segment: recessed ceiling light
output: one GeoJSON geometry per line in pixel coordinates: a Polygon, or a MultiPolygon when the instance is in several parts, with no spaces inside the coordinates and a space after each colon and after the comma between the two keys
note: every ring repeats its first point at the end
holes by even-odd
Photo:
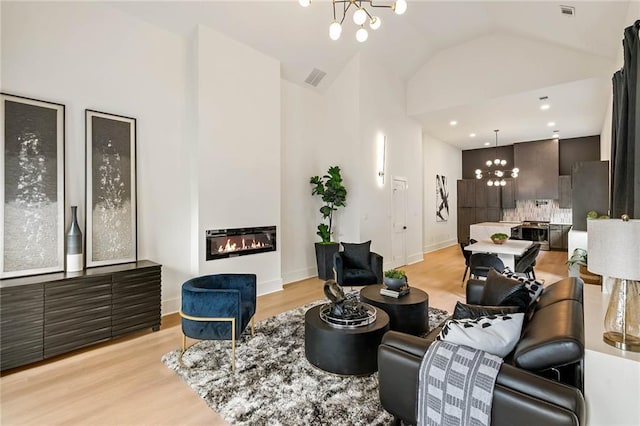
{"type": "Polygon", "coordinates": [[[551,127],[555,126],[556,123],[554,122],[548,122],[547,125],[549,127],[551,127]]]}
{"type": "Polygon", "coordinates": [[[485,141],[484,146],[489,146],[492,144],[490,142],[486,142],[485,141]]]}
{"type": "Polygon", "coordinates": [[[542,110],[546,110],[550,109],[550,104],[546,103],[542,104],[540,106],[541,111],[542,110]]]}
{"type": "Polygon", "coordinates": [[[458,123],[457,121],[453,120],[452,120],[448,123],[452,126],[456,126],[458,123]]]}
{"type": "Polygon", "coordinates": [[[558,130],[554,130],[553,138],[555,139],[559,138],[560,134],[559,136],[559,132],[558,130]]]}
{"type": "Polygon", "coordinates": [[[477,136],[476,135],[475,133],[471,133],[470,132],[469,137],[473,138],[477,136]]]}

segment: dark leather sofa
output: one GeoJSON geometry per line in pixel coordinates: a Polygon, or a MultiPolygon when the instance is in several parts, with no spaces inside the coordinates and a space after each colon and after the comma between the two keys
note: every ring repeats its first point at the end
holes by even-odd
{"type": "MultiPolygon", "coordinates": [[[[583,394],[584,326],[583,315],[583,282],[578,278],[566,278],[546,287],[534,308],[533,314],[523,328],[520,340],[513,352],[506,357],[497,378],[491,412],[491,426],[529,425],[585,425],[585,404],[583,394]]],[[[379,375],[379,393],[382,406],[398,420],[411,424],[416,424],[418,373],[421,360],[429,345],[440,332],[437,328],[425,338],[418,337],[392,331],[386,333],[378,351],[379,375]]],[[[484,281],[472,280],[467,283],[467,303],[478,304],[483,290],[484,281]]]]}

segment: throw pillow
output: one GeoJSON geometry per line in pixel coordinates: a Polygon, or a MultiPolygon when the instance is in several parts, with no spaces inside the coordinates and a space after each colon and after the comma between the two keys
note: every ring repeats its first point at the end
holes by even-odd
{"type": "Polygon", "coordinates": [[[518,276],[507,267],[503,272],[503,275],[511,279],[515,279],[523,283],[529,294],[530,300],[530,304],[534,303],[539,297],[542,293],[544,289],[543,283],[533,279],[530,279],[526,277],[518,276]]]}
{"type": "Polygon", "coordinates": [[[370,248],[371,240],[363,243],[342,243],[344,250],[343,254],[345,262],[345,266],[348,268],[363,269],[369,269],[370,248]]]}
{"type": "Polygon", "coordinates": [[[462,319],[458,320],[452,319],[446,322],[436,339],[470,347],[490,353],[503,358],[511,352],[515,347],[520,337],[524,316],[523,312],[513,314],[501,314],[481,317],[474,319],[462,319]]]}
{"type": "Polygon", "coordinates": [[[451,319],[475,319],[483,316],[487,316],[499,314],[508,314],[522,312],[521,308],[517,306],[489,306],[466,304],[461,302],[457,302],[451,319]]]}
{"type": "Polygon", "coordinates": [[[493,268],[489,270],[480,301],[480,305],[499,306],[517,306],[521,308],[524,312],[529,305],[530,299],[529,294],[523,283],[513,279],[508,278],[497,272],[493,268]]]}

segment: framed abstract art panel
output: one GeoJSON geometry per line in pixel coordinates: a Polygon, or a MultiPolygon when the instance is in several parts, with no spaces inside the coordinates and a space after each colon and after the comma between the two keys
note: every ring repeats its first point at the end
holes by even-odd
{"type": "Polygon", "coordinates": [[[86,266],[91,267],[137,261],[137,214],[136,191],[136,119],[92,110],[85,110],[86,141],[86,266]]]}
{"type": "Polygon", "coordinates": [[[65,204],[64,179],[65,119],[65,105],[1,93],[0,112],[2,139],[0,150],[2,169],[0,175],[0,200],[2,207],[0,211],[0,221],[3,231],[0,240],[0,278],[7,278],[62,271],[64,267],[64,208],[65,204]]]}

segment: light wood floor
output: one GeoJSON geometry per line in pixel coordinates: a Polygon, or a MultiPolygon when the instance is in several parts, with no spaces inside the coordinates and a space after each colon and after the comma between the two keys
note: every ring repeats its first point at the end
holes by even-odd
{"type": "MultiPolygon", "coordinates": [[[[133,336],[93,347],[27,367],[4,372],[0,380],[0,424],[5,425],[188,425],[194,424],[223,425],[224,421],[205,404],[175,373],[160,362],[161,355],[179,347],[181,335],[177,314],[163,318],[163,325],[159,332],[143,332],[133,336]]],[[[431,306],[451,311],[457,300],[464,300],[464,289],[460,286],[465,263],[457,245],[424,255],[424,262],[405,267],[411,285],[429,292],[431,306]]],[[[256,319],[260,320],[322,298],[322,281],[314,278],[284,286],[284,291],[259,297],[256,319]]],[[[536,267],[537,277],[551,283],[567,275],[566,252],[541,252],[536,267]]]]}

